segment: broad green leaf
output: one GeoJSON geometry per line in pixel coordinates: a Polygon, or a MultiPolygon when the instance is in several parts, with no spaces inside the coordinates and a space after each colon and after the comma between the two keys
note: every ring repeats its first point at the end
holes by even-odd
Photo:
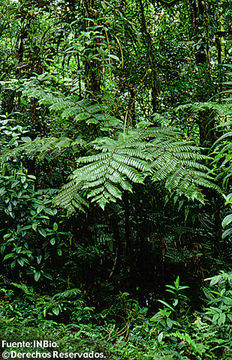
{"type": "Polygon", "coordinates": [[[39,281],[39,280],[41,276],[41,272],[37,271],[36,271],[34,275],[34,278],[36,282],[39,281]]]}
{"type": "Polygon", "coordinates": [[[58,230],[58,225],[55,221],[53,225],[53,230],[56,231],[58,230]]]}
{"type": "Polygon", "coordinates": [[[232,214],[227,215],[223,220],[222,223],[222,227],[224,228],[230,224],[231,224],[232,220],[232,214]]]}
{"type": "Polygon", "coordinates": [[[42,236],[46,238],[47,234],[45,230],[44,229],[39,227],[38,230],[38,231],[42,236]]]}
{"type": "Polygon", "coordinates": [[[163,304],[167,307],[173,311],[175,311],[173,307],[164,301],[162,300],[158,300],[159,302],[163,304]]]}

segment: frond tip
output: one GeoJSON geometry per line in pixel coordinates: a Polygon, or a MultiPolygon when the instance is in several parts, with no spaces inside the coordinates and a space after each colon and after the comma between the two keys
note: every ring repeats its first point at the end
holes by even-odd
{"type": "Polygon", "coordinates": [[[60,206],[67,209],[69,213],[71,213],[75,212],[75,208],[83,212],[85,212],[86,207],[90,206],[89,205],[89,204],[79,192],[81,189],[81,184],[76,182],[77,181],[73,180],[68,183],[68,184],[64,185],[62,190],[59,194],[55,196],[53,203],[57,206],[60,206]]]}

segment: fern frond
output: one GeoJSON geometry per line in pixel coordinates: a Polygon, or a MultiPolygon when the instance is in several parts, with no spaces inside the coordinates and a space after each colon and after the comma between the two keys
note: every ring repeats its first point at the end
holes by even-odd
{"type": "Polygon", "coordinates": [[[72,181],[62,189],[60,194],[56,198],[56,202],[68,208],[71,201],[71,196],[66,192],[74,191],[75,183],[79,188],[80,192],[85,191],[88,199],[92,202],[96,202],[104,209],[106,204],[110,202],[115,202],[122,197],[123,191],[132,191],[133,183],[143,183],[145,178],[149,176],[154,181],[164,181],[166,188],[170,190],[174,190],[180,195],[184,195],[192,199],[197,199],[203,202],[204,198],[200,188],[203,187],[218,188],[212,183],[213,179],[209,172],[208,167],[202,162],[210,158],[200,153],[201,149],[191,143],[180,138],[180,132],[168,130],[167,132],[156,128],[157,129],[139,130],[131,130],[127,135],[123,134],[119,135],[117,140],[106,138],[99,138],[90,144],[97,153],[79,158],[77,162],[78,167],[73,173],[71,177],[72,181]],[[60,202],[60,199],[70,199],[65,201],[60,202]]]}
{"type": "Polygon", "coordinates": [[[85,212],[86,207],[89,207],[89,203],[83,197],[80,193],[82,183],[78,183],[74,180],[70,181],[70,182],[63,186],[63,191],[58,194],[54,199],[54,205],[59,206],[60,206],[67,209],[69,213],[71,213],[75,211],[75,209],[79,209],[80,211],[85,212]]]}
{"type": "MultiPolygon", "coordinates": [[[[136,151],[136,142],[129,144],[127,142],[128,136],[121,136],[118,140],[114,140],[107,138],[102,138],[92,143],[94,148],[101,151],[100,153],[83,157],[78,159],[79,168],[74,171],[72,177],[73,181],[77,183],[83,182],[82,188],[87,191],[87,196],[91,201],[96,202],[104,209],[105,205],[110,201],[114,202],[118,199],[121,199],[123,191],[126,190],[131,191],[131,183],[142,183],[150,171],[150,164],[145,160],[150,157],[146,154],[136,151]]],[[[67,188],[63,188],[61,194],[65,194],[67,192],[67,188]]]]}
{"type": "Polygon", "coordinates": [[[165,181],[165,186],[170,190],[175,190],[178,194],[182,195],[182,194],[190,198],[196,198],[201,201],[203,201],[202,194],[197,187],[200,186],[214,188],[218,190],[217,186],[213,184],[213,178],[209,174],[209,170],[207,166],[201,163],[202,161],[211,159],[209,157],[205,156],[200,153],[200,148],[191,144],[191,143],[184,140],[180,141],[173,138],[171,139],[155,139],[149,143],[149,151],[153,156],[153,160],[151,164],[153,173],[152,178],[153,181],[165,181]]]}
{"type": "Polygon", "coordinates": [[[85,141],[79,137],[74,141],[67,137],[44,137],[42,138],[38,137],[32,141],[30,138],[22,138],[22,144],[12,149],[8,149],[7,146],[2,153],[1,158],[2,161],[6,161],[8,159],[13,157],[17,157],[21,155],[27,156],[33,158],[31,157],[37,156],[41,161],[45,158],[50,159],[54,158],[58,156],[66,150],[71,149],[75,153],[80,145],[83,146],[85,145],[85,141]]]}
{"type": "Polygon", "coordinates": [[[25,97],[29,99],[33,98],[38,100],[39,104],[47,106],[51,112],[58,112],[61,122],[70,118],[77,122],[84,121],[88,124],[99,124],[103,131],[108,131],[114,127],[122,127],[122,120],[115,117],[110,114],[110,110],[107,104],[97,102],[92,100],[86,99],[79,100],[76,95],[65,96],[62,92],[52,90],[46,87],[46,81],[44,84],[44,79],[39,76],[37,78],[23,79],[17,80],[8,85],[9,88],[19,91],[25,97]]]}
{"type": "Polygon", "coordinates": [[[194,339],[187,333],[182,333],[179,331],[177,331],[167,335],[168,336],[170,337],[173,336],[180,339],[181,340],[185,343],[187,343],[192,349],[195,354],[200,354],[201,356],[206,352],[207,348],[207,346],[199,342],[198,342],[194,339]]]}

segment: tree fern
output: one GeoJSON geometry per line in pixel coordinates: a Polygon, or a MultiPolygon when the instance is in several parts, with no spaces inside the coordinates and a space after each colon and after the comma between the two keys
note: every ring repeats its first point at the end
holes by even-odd
{"type": "Polygon", "coordinates": [[[2,161],[6,161],[11,158],[21,156],[19,155],[28,156],[29,158],[38,157],[40,160],[49,159],[47,160],[57,157],[67,150],[67,149],[71,149],[73,153],[79,151],[79,146],[83,146],[87,143],[81,138],[77,138],[74,140],[64,136],[60,137],[42,137],[44,138],[38,137],[33,140],[29,137],[21,138],[21,144],[13,149],[10,149],[6,146],[3,150],[0,159],[2,161]]]}
{"type": "MultiPolygon", "coordinates": [[[[70,177],[70,182],[65,185],[55,199],[54,203],[73,211],[75,207],[83,211],[89,202],[97,203],[103,210],[108,202],[115,202],[122,198],[123,191],[132,191],[133,183],[144,183],[145,178],[150,177],[153,182],[162,181],[169,191],[174,191],[179,195],[184,195],[191,199],[195,199],[204,202],[204,197],[201,190],[202,187],[216,187],[213,183],[207,167],[203,162],[209,158],[201,154],[201,149],[182,138],[181,134],[174,129],[164,128],[129,129],[127,134],[120,132],[120,124],[107,111],[107,107],[103,104],[94,103],[87,99],[80,101],[73,95],[66,98],[59,92],[53,92],[40,85],[38,79],[30,79],[26,85],[21,89],[23,96],[37,98],[40,103],[48,106],[51,111],[58,111],[62,120],[71,117],[79,121],[84,121],[88,123],[100,123],[103,130],[106,123],[113,129],[112,137],[99,137],[88,145],[90,148],[89,155],[77,158],[77,168],[70,177]]],[[[73,146],[78,140],[74,141],[68,138],[38,138],[22,145],[10,151],[8,155],[16,156],[20,153],[24,153],[30,156],[38,156],[43,157],[47,153],[50,157],[53,152],[62,151],[73,146]]]]}
{"type": "Polygon", "coordinates": [[[130,130],[127,135],[122,134],[115,140],[108,138],[100,138],[90,144],[95,153],[90,155],[79,158],[77,162],[77,168],[73,173],[71,177],[71,182],[64,187],[55,199],[55,203],[68,209],[73,206],[71,193],[86,194],[87,199],[98,204],[103,210],[108,202],[114,202],[122,198],[123,191],[132,191],[133,183],[144,183],[145,178],[149,177],[154,181],[163,181],[167,189],[171,190],[175,190],[178,194],[187,196],[189,198],[204,201],[204,197],[200,189],[203,186],[217,188],[212,182],[212,178],[209,174],[209,169],[202,163],[207,157],[200,154],[200,149],[188,142],[182,139],[179,133],[171,129],[164,130],[156,128],[155,129],[139,130],[130,130]]]}
{"type": "Polygon", "coordinates": [[[110,110],[108,104],[105,104],[104,101],[100,103],[96,100],[84,99],[79,100],[79,96],[72,94],[65,96],[61,91],[57,90],[55,91],[46,86],[46,79],[45,75],[40,75],[35,78],[31,78],[28,80],[23,79],[19,80],[14,79],[10,82],[0,82],[3,87],[18,92],[23,96],[29,99],[38,99],[38,104],[47,106],[51,112],[54,112],[60,114],[57,121],[61,123],[70,118],[71,118],[76,122],[84,121],[88,124],[98,124],[103,131],[111,131],[113,127],[122,127],[122,120],[110,115],[110,110]]]}
{"type": "Polygon", "coordinates": [[[86,201],[83,197],[81,193],[81,189],[82,183],[76,183],[74,179],[73,181],[71,181],[67,184],[63,186],[62,190],[54,200],[54,204],[58,206],[62,206],[64,208],[68,209],[69,213],[71,213],[75,211],[75,209],[85,212],[86,209],[89,205],[88,201],[86,201]]]}
{"type": "Polygon", "coordinates": [[[151,171],[150,161],[152,158],[146,151],[142,151],[145,145],[142,142],[134,141],[132,137],[121,134],[117,140],[106,138],[101,138],[93,142],[92,145],[94,150],[101,151],[96,154],[79,158],[78,161],[79,168],[75,170],[71,176],[72,180],[70,184],[66,186],[56,198],[55,202],[65,207],[69,207],[70,203],[72,204],[69,194],[70,191],[75,191],[79,188],[87,192],[87,198],[93,202],[97,202],[103,209],[108,202],[114,202],[118,199],[121,199],[123,191],[132,191],[132,187],[131,183],[143,183],[145,178],[151,171]]]}

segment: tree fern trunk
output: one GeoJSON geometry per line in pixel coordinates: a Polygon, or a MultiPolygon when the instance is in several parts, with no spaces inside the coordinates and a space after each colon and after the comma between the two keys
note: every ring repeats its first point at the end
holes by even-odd
{"type": "Polygon", "coordinates": [[[124,204],[125,214],[124,212],[125,220],[125,240],[124,244],[125,254],[125,260],[127,261],[128,256],[129,258],[131,247],[131,238],[130,221],[130,210],[129,199],[127,194],[125,194],[124,199],[124,204]]]}

